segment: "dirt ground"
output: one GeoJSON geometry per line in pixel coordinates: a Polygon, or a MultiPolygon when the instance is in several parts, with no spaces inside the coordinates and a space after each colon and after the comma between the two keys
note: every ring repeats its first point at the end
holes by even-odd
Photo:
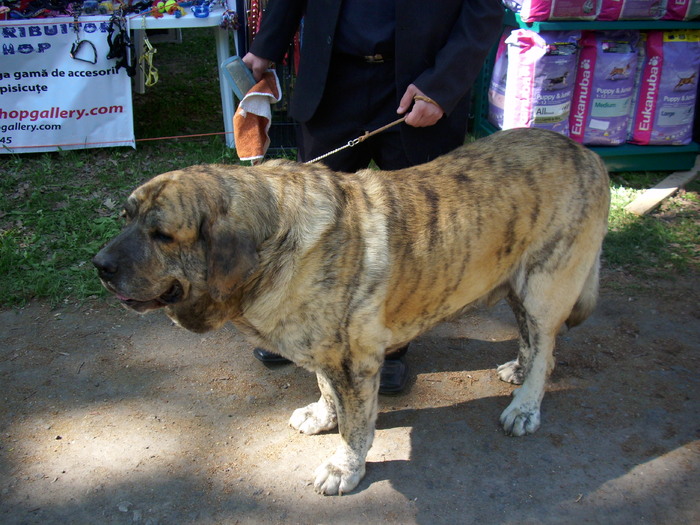
{"type": "Polygon", "coordinates": [[[313,468],[334,451],[339,439],[335,432],[314,436],[300,435],[286,425],[292,411],[317,399],[315,378],[296,366],[267,368],[252,357],[250,344],[231,327],[202,336],[174,327],[161,312],[141,317],[103,300],[55,309],[39,304],[0,312],[0,521],[4,524],[189,524],[270,523],[533,524],[537,523],[672,524],[700,523],[700,285],[695,275],[649,283],[606,272],[598,311],[583,325],[559,337],[555,370],[543,404],[542,427],[533,437],[508,438],[496,423],[514,387],[496,379],[495,366],[514,357],[517,345],[513,317],[505,304],[443,324],[414,342],[408,355],[411,381],[404,395],[381,398],[377,434],[368,458],[367,475],[352,495],[323,498],[311,486],[313,468]]]}

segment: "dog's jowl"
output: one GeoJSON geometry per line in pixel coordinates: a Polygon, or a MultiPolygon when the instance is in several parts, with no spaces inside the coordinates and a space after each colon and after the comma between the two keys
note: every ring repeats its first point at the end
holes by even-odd
{"type": "Polygon", "coordinates": [[[141,312],[161,308],[182,327],[196,331],[211,330],[231,321],[259,344],[317,373],[321,399],[292,413],[290,425],[309,435],[339,426],[342,442],[336,453],[316,470],[315,487],[321,494],[342,494],[355,488],[365,473],[365,458],[374,436],[380,370],[385,350],[401,346],[469,304],[507,299],[515,314],[520,334],[518,357],[497,369],[500,379],[522,385],[499,419],[506,433],[518,436],[534,432],[540,426],[540,407],[547,378],[552,369],[555,337],[562,324],[576,325],[590,314],[596,302],[600,248],[608,225],[609,183],[605,167],[597,155],[561,135],[531,128],[499,132],[423,165],[393,172],[365,170],[354,174],[334,173],[320,165],[305,165],[279,160],[252,167],[214,165],[196,166],[158,176],[134,191],[125,205],[126,228],[93,258],[103,284],[127,306],[141,312]]]}

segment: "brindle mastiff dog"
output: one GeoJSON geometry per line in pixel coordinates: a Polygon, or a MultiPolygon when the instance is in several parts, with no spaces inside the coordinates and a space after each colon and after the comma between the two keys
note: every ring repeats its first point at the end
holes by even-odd
{"type": "Polygon", "coordinates": [[[182,327],[199,332],[218,328],[230,320],[259,344],[316,373],[322,397],[317,401],[292,413],[290,426],[312,435],[339,426],[342,442],[336,453],[315,471],[315,490],[324,494],[343,494],[355,488],[365,473],[365,458],[374,436],[380,370],[386,350],[401,346],[471,304],[506,299],[514,311],[520,334],[518,357],[497,369],[500,379],[522,385],[499,418],[506,433],[517,436],[535,432],[540,424],[540,406],[547,378],[552,369],[555,337],[563,324],[577,325],[590,314],[596,302],[601,244],[607,229],[609,179],[599,156],[559,134],[532,128],[499,132],[425,164],[393,172],[364,170],[354,174],[335,173],[324,167],[277,160],[254,167],[214,165],[196,166],[160,175],[135,190],[125,205],[126,228],[93,258],[104,285],[127,306],[139,312],[161,308],[182,327]]]}

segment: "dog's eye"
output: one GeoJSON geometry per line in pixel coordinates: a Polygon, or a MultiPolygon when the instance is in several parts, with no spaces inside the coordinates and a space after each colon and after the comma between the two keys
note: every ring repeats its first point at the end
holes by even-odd
{"type": "Polygon", "coordinates": [[[165,243],[170,243],[174,241],[173,237],[161,231],[157,230],[151,234],[151,235],[154,240],[158,242],[165,243]]]}

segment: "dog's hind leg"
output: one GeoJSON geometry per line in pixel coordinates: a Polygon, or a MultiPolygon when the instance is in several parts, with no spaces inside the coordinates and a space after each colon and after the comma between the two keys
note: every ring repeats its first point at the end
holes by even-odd
{"type": "Polygon", "coordinates": [[[532,350],[530,343],[529,332],[526,312],[519,298],[511,291],[506,298],[515,316],[519,331],[519,348],[518,357],[514,360],[500,365],[497,369],[498,376],[501,380],[515,384],[522,384],[524,379],[524,371],[528,369],[531,358],[532,350]]]}
{"type": "Polygon", "coordinates": [[[333,429],[337,426],[337,416],[335,407],[334,394],[331,386],[323,375],[319,373],[316,377],[321,395],[319,401],[298,409],[294,411],[289,421],[290,426],[303,433],[310,435],[333,429]]]}
{"type": "Polygon", "coordinates": [[[541,319],[526,312],[524,323],[526,325],[529,344],[522,346],[517,360],[499,367],[499,375],[502,379],[507,372],[507,377],[523,382],[522,386],[513,391],[513,400],[500,416],[500,421],[506,433],[511,435],[518,436],[534,433],[540,427],[540,407],[544,392],[545,383],[554,365],[553,356],[554,342],[558,327],[554,328],[542,323],[541,319]]]}
{"type": "MultiPolygon", "coordinates": [[[[500,365],[497,369],[498,376],[501,380],[515,384],[522,384],[532,356],[532,349],[530,341],[526,310],[517,295],[511,290],[506,298],[515,316],[519,331],[519,350],[518,357],[514,360],[500,365]]],[[[571,312],[566,320],[566,324],[570,328],[579,324],[590,315],[595,306],[598,293],[599,264],[599,253],[585,280],[583,288],[571,312]]]]}
{"type": "Polygon", "coordinates": [[[594,259],[593,255],[589,261],[567,257],[553,260],[546,270],[524,276],[519,286],[514,286],[508,300],[515,313],[520,330],[520,352],[517,360],[499,367],[499,377],[512,382],[522,382],[522,386],[513,392],[514,399],[501,415],[500,420],[506,433],[516,436],[534,433],[540,427],[540,407],[547,379],[554,367],[554,347],[557,333],[572,311],[588,278],[594,259]]]}

